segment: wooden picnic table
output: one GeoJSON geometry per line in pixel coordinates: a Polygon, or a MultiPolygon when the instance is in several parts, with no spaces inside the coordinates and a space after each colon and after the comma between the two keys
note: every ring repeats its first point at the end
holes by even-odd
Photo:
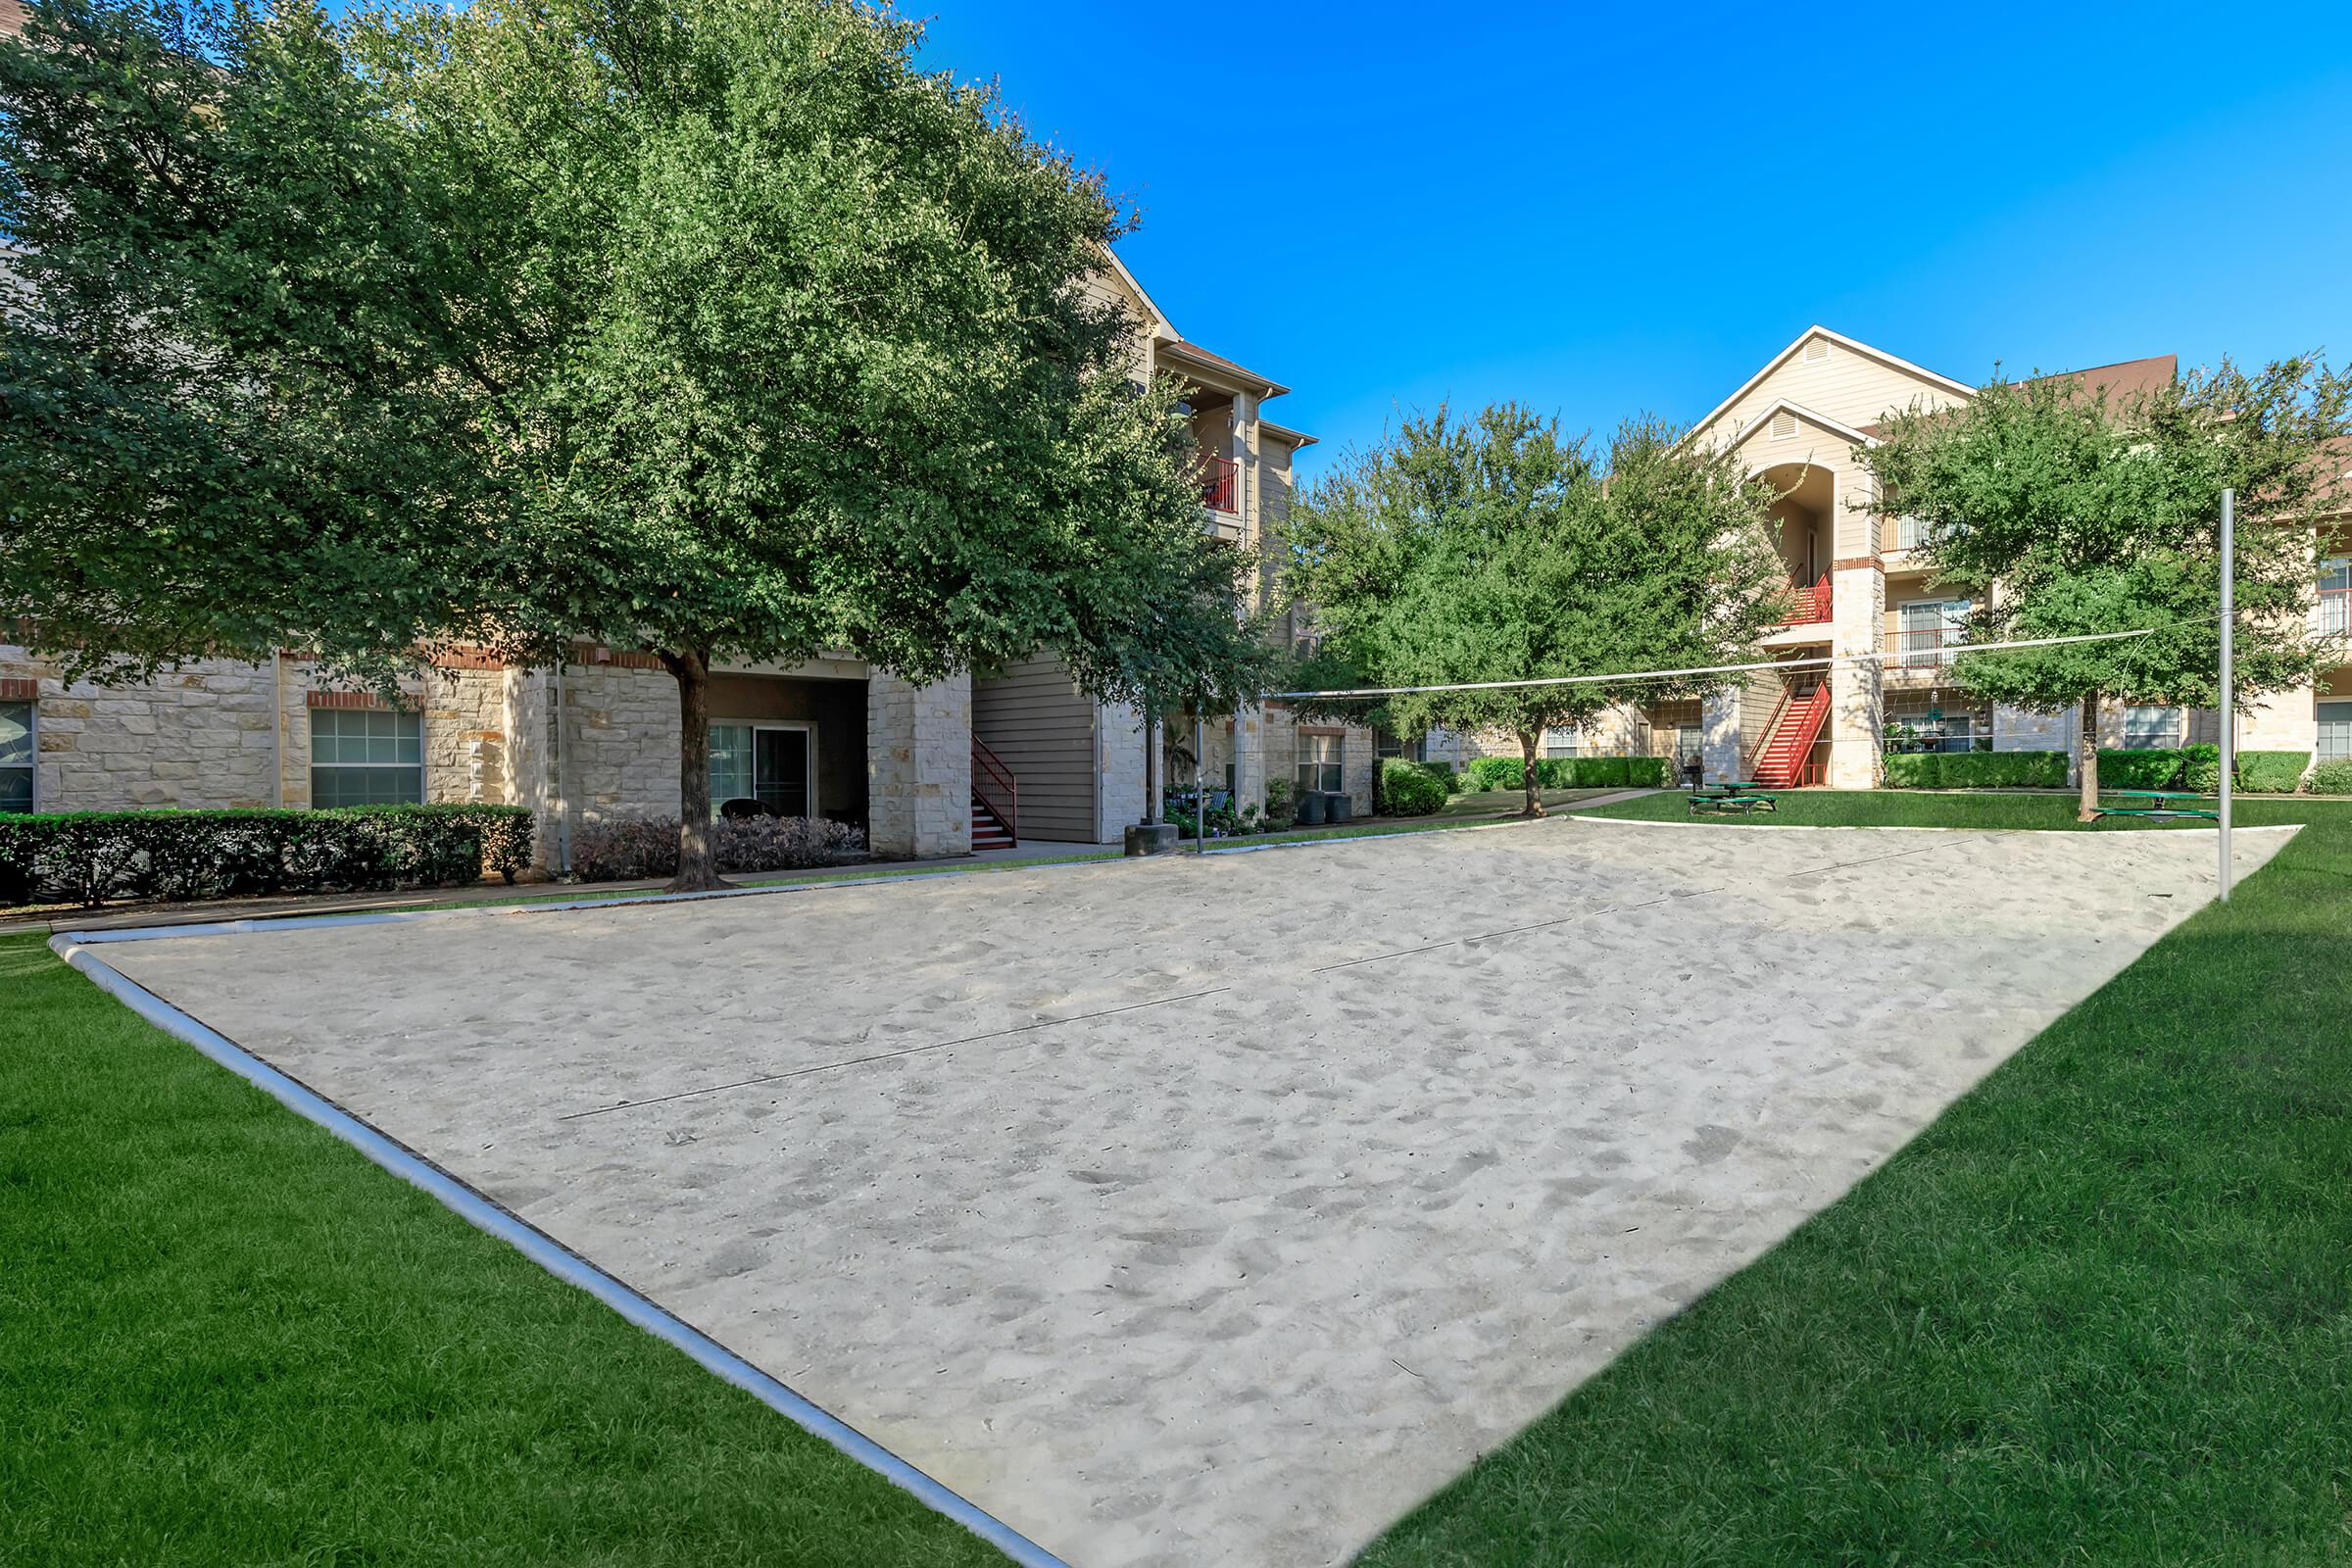
{"type": "Polygon", "coordinates": [[[2152,803],[2145,806],[2101,807],[2096,815],[2101,818],[2111,815],[2156,820],[2170,820],[2180,818],[2202,818],[2219,822],[2218,812],[2200,808],[2174,806],[2174,802],[2194,802],[2203,798],[2191,790],[2146,790],[2103,789],[2098,792],[2103,799],[2111,796],[2129,801],[2152,803]]]}

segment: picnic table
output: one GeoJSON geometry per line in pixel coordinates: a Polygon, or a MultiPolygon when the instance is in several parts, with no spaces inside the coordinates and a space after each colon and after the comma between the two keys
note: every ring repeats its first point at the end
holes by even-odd
{"type": "Polygon", "coordinates": [[[2202,798],[2194,792],[2186,790],[2115,790],[2101,789],[2101,798],[2116,797],[2131,803],[2148,803],[2109,807],[2103,804],[2097,813],[2097,817],[2118,816],[2163,821],[2180,818],[2202,818],[2219,822],[2218,812],[2195,806],[2178,806],[2176,802],[2196,802],[2202,798]]]}
{"type": "Polygon", "coordinates": [[[1710,812],[1718,814],[1752,814],[1755,810],[1777,811],[1777,795],[1766,792],[1754,781],[1734,781],[1699,786],[1690,791],[1688,798],[1688,812],[1692,815],[1710,812]]]}

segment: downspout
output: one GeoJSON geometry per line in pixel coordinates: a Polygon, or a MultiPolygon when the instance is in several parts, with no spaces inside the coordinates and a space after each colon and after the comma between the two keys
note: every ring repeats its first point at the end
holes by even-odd
{"type": "Polygon", "coordinates": [[[272,656],[273,697],[273,806],[281,810],[285,806],[284,771],[285,729],[283,665],[286,658],[282,649],[274,649],[272,656]]]}
{"type": "Polygon", "coordinates": [[[569,833],[568,796],[564,770],[565,756],[564,745],[564,673],[567,661],[560,658],[553,674],[553,707],[550,719],[549,734],[555,799],[557,854],[559,874],[568,876],[572,871],[569,833]]]}

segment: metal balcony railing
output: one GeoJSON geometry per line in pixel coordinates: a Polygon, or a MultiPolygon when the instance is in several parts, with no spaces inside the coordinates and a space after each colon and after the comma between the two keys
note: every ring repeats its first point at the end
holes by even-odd
{"type": "Polygon", "coordinates": [[[1199,474],[1202,504],[1215,512],[1239,514],[1239,463],[1233,460],[1204,457],[1200,460],[1199,474]]]}
{"type": "Polygon", "coordinates": [[[1947,668],[1965,646],[1964,628],[1947,627],[1899,631],[1895,638],[1896,659],[1890,662],[1897,668],[1947,668]]]}
{"type": "Polygon", "coordinates": [[[1815,584],[1807,585],[1791,579],[1789,584],[1792,606],[1790,615],[1784,625],[1800,625],[1828,621],[1832,618],[1833,601],[1833,577],[1826,573],[1815,584]]]}

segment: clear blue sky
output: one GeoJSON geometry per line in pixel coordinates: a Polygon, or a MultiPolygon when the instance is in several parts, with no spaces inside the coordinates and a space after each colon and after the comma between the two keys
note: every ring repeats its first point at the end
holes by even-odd
{"type": "Polygon", "coordinates": [[[933,0],[925,63],[967,79],[994,75],[1032,128],[1104,172],[1144,220],[1120,253],[1187,335],[1296,389],[1267,412],[1338,446],[1376,439],[1393,410],[1515,397],[1600,429],[1642,409],[1692,420],[1814,320],[1966,380],[2175,352],[2187,364],[2323,348],[2352,359],[2352,0],[1854,7],[1769,5],[1442,7],[1378,4],[1152,6],[1037,0],[933,0]]]}

